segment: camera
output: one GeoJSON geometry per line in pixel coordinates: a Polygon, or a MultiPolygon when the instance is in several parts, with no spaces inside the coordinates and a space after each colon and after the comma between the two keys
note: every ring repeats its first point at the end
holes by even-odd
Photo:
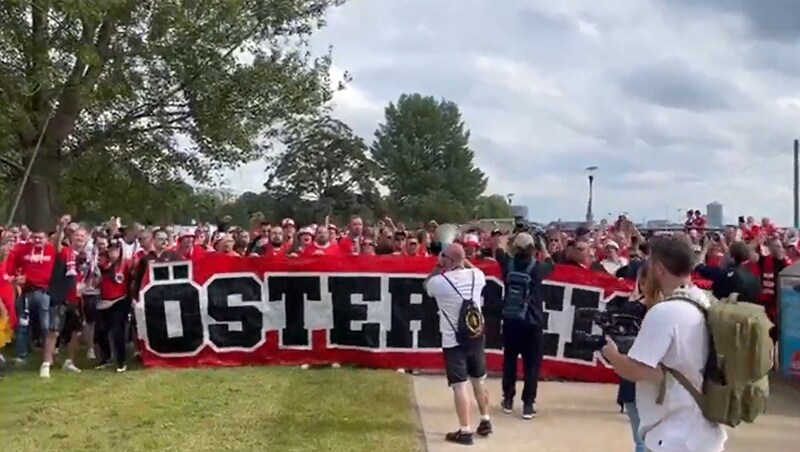
{"type": "Polygon", "coordinates": [[[627,354],[640,330],[642,320],[646,313],[647,309],[645,305],[636,301],[632,301],[622,298],[616,298],[606,304],[606,309],[602,311],[596,308],[577,308],[576,312],[578,320],[589,320],[602,329],[602,335],[598,335],[577,331],[573,334],[573,343],[578,346],[588,348],[594,351],[599,351],[606,343],[605,336],[609,336],[616,344],[621,353],[627,354]]]}
{"type": "Polygon", "coordinates": [[[511,234],[517,234],[523,232],[530,234],[535,240],[537,249],[543,246],[546,239],[546,232],[543,227],[535,223],[531,223],[521,216],[516,216],[514,219],[514,227],[511,234]]]}

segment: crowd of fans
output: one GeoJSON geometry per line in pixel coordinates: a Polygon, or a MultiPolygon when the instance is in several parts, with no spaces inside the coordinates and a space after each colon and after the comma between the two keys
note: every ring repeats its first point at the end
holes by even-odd
{"type": "MultiPolygon", "coordinates": [[[[88,355],[100,369],[114,365],[119,373],[126,370],[126,343],[130,337],[131,301],[137,297],[148,262],[195,259],[209,252],[245,258],[256,256],[287,259],[307,256],[389,255],[402,256],[430,256],[438,225],[435,221],[412,229],[388,217],[369,226],[357,215],[341,228],[329,221],[300,227],[290,218],[274,223],[255,216],[248,227],[228,226],[224,220],[217,225],[149,227],[133,224],[124,228],[117,217],[99,227],[90,228],[64,216],[53,231],[31,230],[25,226],[8,227],[0,235],[0,299],[0,349],[14,336],[13,361],[21,365],[28,358],[31,343],[44,348],[40,376],[49,378],[53,357],[61,347],[66,353],[63,369],[81,372],[75,363],[81,342],[88,345],[88,355]]],[[[715,296],[726,297],[732,290],[743,294],[746,299],[766,305],[771,317],[776,318],[776,275],[799,257],[796,232],[775,227],[768,218],[757,224],[752,217],[719,231],[707,231],[705,220],[692,211],[682,232],[694,245],[698,260],[697,275],[710,281],[715,296]],[[737,279],[728,277],[733,269],[737,279]]],[[[524,229],[535,238],[535,258],[575,266],[634,280],[639,265],[648,256],[648,240],[655,235],[675,232],[641,231],[622,214],[615,222],[567,231],[554,227],[544,230],[530,230],[520,221],[512,231],[482,228],[476,223],[461,226],[455,239],[463,246],[466,259],[493,259],[513,241],[509,238],[524,229]]],[[[6,360],[0,355],[0,366],[6,360]]]]}

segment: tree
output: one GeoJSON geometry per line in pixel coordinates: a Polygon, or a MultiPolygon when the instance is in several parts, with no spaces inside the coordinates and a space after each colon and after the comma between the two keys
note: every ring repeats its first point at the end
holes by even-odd
{"type": "MultiPolygon", "coordinates": [[[[391,198],[406,216],[417,218],[422,212],[414,212],[414,205],[419,206],[422,198],[431,198],[430,194],[437,193],[434,197],[439,200],[448,199],[463,206],[474,206],[478,198],[486,189],[487,180],[483,172],[473,164],[474,153],[469,147],[469,133],[465,128],[457,104],[446,100],[438,101],[432,97],[424,97],[419,94],[403,94],[395,104],[391,102],[385,110],[385,123],[380,125],[375,134],[375,140],[371,147],[371,154],[381,171],[380,182],[389,189],[391,198]]],[[[466,211],[457,216],[469,216],[466,211]]]]}
{"type": "Polygon", "coordinates": [[[0,175],[19,182],[28,163],[34,160],[30,181],[23,192],[24,220],[40,227],[50,222],[64,206],[64,184],[69,174],[80,170],[79,163],[85,157],[134,166],[148,184],[188,175],[198,182],[208,182],[217,170],[250,161],[264,155],[264,142],[276,136],[285,124],[315,113],[330,97],[328,74],[330,55],[312,59],[307,51],[309,35],[322,24],[325,11],[343,0],[246,0],[212,1],[176,0],[165,1],[113,0],[90,2],[55,0],[8,0],[0,4],[0,167],[0,175]],[[41,150],[33,155],[41,136],[41,150]]]}
{"type": "Polygon", "coordinates": [[[452,194],[445,191],[433,191],[410,198],[403,207],[398,206],[395,210],[400,211],[402,216],[412,224],[420,223],[424,224],[433,219],[441,223],[449,223],[460,224],[465,222],[470,219],[471,209],[469,205],[462,204],[453,198],[452,194]]]}
{"type": "Polygon", "coordinates": [[[354,134],[350,127],[339,120],[326,116],[317,119],[301,122],[294,127],[285,139],[286,151],[271,159],[268,169],[268,179],[264,187],[278,199],[292,199],[294,204],[299,204],[300,200],[314,201],[316,213],[324,215],[355,213],[360,211],[379,196],[374,182],[375,164],[365,156],[367,148],[362,139],[354,134]]]}
{"type": "Polygon", "coordinates": [[[511,208],[506,199],[506,198],[501,195],[495,194],[494,195],[482,196],[478,198],[474,212],[474,216],[476,219],[489,218],[512,218],[512,213],[511,208]]]}

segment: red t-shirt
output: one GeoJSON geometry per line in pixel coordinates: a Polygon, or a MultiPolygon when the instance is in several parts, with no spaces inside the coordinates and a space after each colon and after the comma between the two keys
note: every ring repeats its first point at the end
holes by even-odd
{"type": "MultiPolygon", "coordinates": [[[[36,247],[31,243],[18,244],[11,250],[5,274],[9,277],[13,277],[17,275],[24,275],[26,279],[25,287],[44,289],[48,288],[57,254],[55,246],[51,242],[47,242],[42,246],[36,247]]],[[[67,264],[67,270],[70,270],[70,261],[72,273],[74,271],[74,260],[72,257],[72,250],[68,247],[62,247],[61,256],[67,264]]]]}
{"type": "Polygon", "coordinates": [[[701,217],[697,217],[692,220],[692,227],[698,230],[701,234],[706,226],[706,220],[701,217]]]}
{"type": "Polygon", "coordinates": [[[330,256],[338,256],[342,255],[342,248],[338,244],[334,243],[329,243],[324,247],[319,245],[315,242],[313,242],[305,247],[303,251],[303,256],[315,256],[319,255],[330,256]]]}
{"type": "Polygon", "coordinates": [[[101,300],[116,300],[122,298],[127,294],[131,276],[130,267],[130,261],[124,259],[119,265],[115,267],[107,263],[102,264],[100,268],[102,275],[98,287],[101,300]]]}
{"type": "Polygon", "coordinates": [[[182,251],[181,247],[178,245],[172,248],[172,251],[178,253],[183,260],[197,259],[203,256],[206,252],[202,245],[195,244],[186,252],[182,251]]]}
{"type": "Polygon", "coordinates": [[[714,267],[721,267],[724,259],[724,253],[717,251],[709,251],[706,257],[706,265],[714,267]]]}
{"type": "MultiPolygon", "coordinates": [[[[355,241],[348,235],[341,237],[337,244],[341,249],[343,254],[354,254],[354,247],[355,241]]],[[[360,237],[356,239],[356,240],[360,240],[360,237]]]]}
{"type": "Polygon", "coordinates": [[[272,243],[268,243],[262,247],[260,254],[264,256],[274,257],[281,256],[286,256],[289,249],[291,245],[287,243],[282,243],[279,247],[275,247],[272,243]]]}
{"type": "MultiPolygon", "coordinates": [[[[16,295],[14,286],[4,278],[0,278],[0,303],[3,303],[9,314],[9,326],[13,329],[16,324],[15,301],[15,295],[16,295]]],[[[5,275],[6,273],[6,260],[0,261],[0,274],[5,275]]]]}
{"type": "Polygon", "coordinates": [[[74,284],[72,284],[67,293],[66,301],[71,304],[80,304],[81,299],[79,295],[77,290],[77,286],[83,281],[83,274],[76,274],[74,284]]]}

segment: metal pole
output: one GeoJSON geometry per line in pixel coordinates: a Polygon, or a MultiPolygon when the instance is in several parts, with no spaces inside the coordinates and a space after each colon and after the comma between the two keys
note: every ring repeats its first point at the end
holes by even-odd
{"type": "Polygon", "coordinates": [[[794,228],[796,229],[800,227],[800,147],[798,139],[794,139],[794,186],[793,192],[794,228]]]}
{"type": "Polygon", "coordinates": [[[588,177],[589,183],[589,196],[587,208],[586,221],[588,223],[593,223],[592,201],[593,203],[593,184],[594,176],[590,174],[588,177]]]}
{"type": "Polygon", "coordinates": [[[6,224],[10,226],[13,222],[17,210],[26,185],[31,173],[32,168],[40,149],[45,135],[54,112],[56,108],[52,108],[43,126],[42,130],[35,147],[30,160],[27,166],[12,208],[10,212],[8,221],[6,224]]]}

